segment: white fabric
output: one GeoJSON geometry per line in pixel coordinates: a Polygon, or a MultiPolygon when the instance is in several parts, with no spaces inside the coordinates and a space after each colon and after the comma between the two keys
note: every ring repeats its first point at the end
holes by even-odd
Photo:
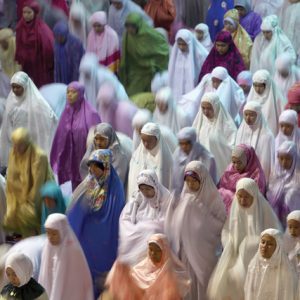
{"type": "Polygon", "coordinates": [[[158,177],[159,182],[167,188],[171,187],[172,173],[172,167],[173,165],[172,154],[167,144],[164,139],[164,137],[161,133],[160,128],[157,124],[150,122],[144,125],[141,132],[146,135],[155,136],[157,139],[157,145],[150,151],[145,148],[142,141],[138,147],[133,154],[130,163],[128,179],[128,196],[131,197],[136,190],[137,186],[136,180],[139,174],[142,170],[149,169],[154,169],[158,177]]]}
{"type": "Polygon", "coordinates": [[[253,204],[248,208],[243,208],[239,203],[235,193],[229,216],[222,232],[222,240],[224,249],[218,263],[210,280],[208,290],[209,300],[235,299],[243,299],[243,288],[248,266],[248,265],[255,254],[259,243],[259,238],[260,234],[263,230],[271,227],[280,229],[281,225],[268,202],[260,192],[257,184],[253,179],[247,178],[242,178],[237,183],[236,192],[242,189],[248,192],[253,198],[253,204]]]}
{"type": "Polygon", "coordinates": [[[225,208],[217,189],[205,166],[201,162],[193,161],[186,166],[185,172],[191,171],[197,175],[200,181],[200,187],[198,191],[194,192],[190,190],[185,182],[177,207],[175,199],[173,199],[167,213],[166,224],[166,233],[169,238],[173,250],[180,258],[186,267],[192,280],[191,291],[185,299],[190,300],[200,300],[205,299],[207,284],[213,269],[217,261],[216,253],[220,240],[220,234],[226,218],[225,208]]]}
{"type": "Polygon", "coordinates": [[[273,75],[275,71],[275,61],[278,56],[284,52],[289,52],[295,63],[296,59],[296,54],[291,42],[285,34],[278,25],[278,18],[274,15],[270,15],[264,19],[260,29],[267,31],[272,31],[273,35],[270,41],[266,40],[262,32],[255,38],[252,50],[251,57],[250,71],[253,73],[261,69],[266,69],[273,75]]]}
{"type": "Polygon", "coordinates": [[[275,229],[267,229],[261,233],[261,237],[267,234],[273,237],[276,241],[276,249],[271,258],[270,259],[266,259],[261,256],[259,249],[249,265],[244,289],[245,291],[245,300],[289,300],[294,300],[298,299],[297,292],[297,285],[295,271],[293,270],[283,249],[281,233],[275,229]]]}
{"type": "Polygon", "coordinates": [[[261,105],[255,101],[251,101],[246,104],[243,110],[244,112],[247,110],[251,111],[256,112],[257,116],[256,121],[254,125],[249,125],[243,120],[237,132],[236,141],[236,145],[242,144],[246,144],[253,147],[258,157],[265,175],[266,182],[268,182],[274,160],[275,142],[274,137],[266,122],[266,121],[261,111],[261,105]]]}
{"type": "Polygon", "coordinates": [[[156,107],[153,114],[153,121],[158,124],[166,126],[171,129],[175,135],[182,127],[190,126],[192,122],[189,118],[185,113],[185,112],[180,109],[178,109],[171,89],[170,87],[164,87],[157,92],[155,99],[156,107]],[[167,105],[167,111],[163,113],[159,110],[158,106],[159,102],[167,105]]]}
{"type": "Polygon", "coordinates": [[[194,28],[196,32],[198,30],[203,32],[203,38],[200,42],[206,49],[209,53],[213,46],[213,44],[210,37],[209,28],[205,23],[200,23],[194,28]]]}
{"type": "Polygon", "coordinates": [[[168,86],[168,71],[164,71],[160,73],[156,73],[153,78],[151,82],[151,91],[154,95],[155,94],[162,88],[168,86]]]}
{"type": "Polygon", "coordinates": [[[274,82],[271,78],[270,73],[266,70],[258,70],[253,76],[253,83],[265,83],[265,89],[262,95],[259,95],[255,90],[253,85],[248,96],[247,101],[256,101],[261,104],[262,108],[262,112],[274,136],[276,136],[278,132],[279,128],[278,126],[279,116],[284,109],[287,102],[286,98],[282,96],[281,92],[277,88],[274,82]]]}
{"type": "Polygon", "coordinates": [[[110,3],[109,0],[72,0],[72,4],[74,2],[82,2],[82,3],[85,7],[87,11],[90,15],[98,11],[105,11],[107,14],[110,3]]]}
{"type": "Polygon", "coordinates": [[[235,143],[237,129],[235,124],[233,120],[220,101],[218,95],[215,93],[207,93],[202,97],[201,102],[207,102],[211,104],[213,108],[214,112],[214,119],[208,119],[203,113],[200,105],[199,111],[194,121],[193,126],[196,129],[198,141],[209,151],[214,155],[216,163],[217,169],[217,179],[219,179],[227,167],[231,160],[231,155],[232,149],[235,143]]]}
{"type": "Polygon", "coordinates": [[[169,205],[170,197],[170,193],[163,185],[158,182],[158,178],[154,170],[144,170],[139,175],[137,179],[137,189],[128,201],[121,214],[119,222],[119,257],[122,261],[133,265],[139,262],[147,254],[147,242],[152,235],[156,233],[163,233],[164,229],[164,221],[167,208],[169,205]],[[144,184],[153,187],[155,191],[155,196],[152,198],[146,198],[138,188],[140,184],[144,184]]]}
{"type": "Polygon", "coordinates": [[[42,254],[41,266],[39,278],[39,282],[45,289],[49,297],[49,300],[60,300],[64,299],[81,300],[83,299],[90,300],[94,299],[91,275],[87,262],[78,240],[71,228],[65,215],[55,213],[49,215],[45,223],[45,228],[48,228],[58,230],[61,240],[59,245],[55,246],[50,243],[48,239],[46,242],[42,254]]]}
{"type": "Polygon", "coordinates": [[[20,85],[24,88],[24,92],[22,96],[18,97],[11,91],[6,101],[6,106],[2,126],[0,140],[1,145],[0,162],[0,166],[7,166],[9,152],[11,145],[11,135],[15,128],[22,127],[28,129],[33,142],[42,148],[46,153],[49,156],[51,150],[52,142],[56,129],[58,121],[54,112],[27,74],[23,72],[16,72],[10,82],[20,85]]]}
{"type": "Polygon", "coordinates": [[[197,84],[200,72],[203,64],[208,54],[208,52],[190,31],[186,29],[181,29],[176,33],[175,43],[172,48],[171,55],[169,61],[168,71],[169,75],[169,85],[173,92],[176,103],[183,95],[191,91],[197,84]],[[178,39],[182,39],[188,45],[188,49],[186,52],[182,52],[179,48],[177,44],[178,39]]]}
{"type": "Polygon", "coordinates": [[[270,15],[277,14],[278,11],[282,5],[284,0],[251,0],[252,5],[251,5],[253,10],[257,13],[263,18],[270,15]]]}
{"type": "MultiPolygon", "coordinates": [[[[6,215],[6,193],[5,195],[6,183],[5,179],[0,173],[0,224],[3,224],[5,213],[6,215]]],[[[0,232],[0,245],[5,242],[5,233],[1,225],[0,232]]]]}

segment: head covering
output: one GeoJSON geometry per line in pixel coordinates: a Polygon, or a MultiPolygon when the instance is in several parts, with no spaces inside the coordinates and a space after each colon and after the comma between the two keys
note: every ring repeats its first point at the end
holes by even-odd
{"type": "Polygon", "coordinates": [[[226,31],[222,31],[217,35],[214,46],[207,57],[202,67],[199,79],[200,81],[204,75],[211,72],[215,67],[220,66],[224,67],[228,72],[230,76],[234,79],[236,79],[238,74],[242,71],[246,69],[241,55],[239,51],[235,45],[230,33],[226,31]],[[222,42],[228,44],[229,46],[228,52],[223,55],[219,54],[216,48],[216,42],[222,42]]]}
{"type": "Polygon", "coordinates": [[[2,147],[1,146],[0,165],[3,166],[7,166],[9,152],[11,144],[11,134],[14,129],[17,129],[14,126],[27,128],[33,141],[39,146],[48,154],[50,153],[50,149],[57,124],[57,119],[54,112],[38,90],[33,82],[26,73],[19,71],[11,78],[11,84],[17,84],[23,87],[24,91],[23,95],[19,97],[17,96],[11,91],[6,101],[6,105],[2,125],[0,138],[2,147]]]}
{"type": "Polygon", "coordinates": [[[237,77],[237,78],[236,82],[240,85],[246,85],[250,87],[251,85],[252,87],[252,73],[249,71],[242,71],[237,77]]]}
{"type": "Polygon", "coordinates": [[[152,115],[150,111],[146,109],[139,109],[134,116],[132,120],[133,134],[133,141],[134,149],[136,149],[139,145],[141,141],[140,134],[139,132],[144,125],[152,120],[152,115]]]}
{"type": "Polygon", "coordinates": [[[64,21],[60,21],[54,26],[53,31],[55,38],[64,38],[64,43],[62,44],[55,40],[54,53],[55,57],[54,58],[55,67],[54,65],[54,78],[55,82],[58,82],[68,84],[73,81],[78,80],[79,74],[79,65],[84,52],[83,44],[79,39],[69,32],[68,24],[64,21]]]}
{"type": "Polygon", "coordinates": [[[209,31],[209,27],[204,23],[200,23],[193,29],[196,31],[202,31],[203,33],[203,37],[201,41],[199,41],[206,49],[209,53],[213,46],[213,43],[212,43],[209,31]]]}
{"type": "Polygon", "coordinates": [[[39,281],[45,288],[50,300],[59,299],[73,299],[78,297],[89,300],[93,299],[92,282],[88,265],[83,252],[75,235],[69,224],[67,217],[62,214],[56,213],[49,215],[45,223],[45,228],[59,231],[60,242],[59,245],[52,245],[49,240],[47,240],[42,253],[41,269],[40,270],[39,281]],[[72,287],[65,284],[68,282],[74,284],[72,287]],[[68,281],[66,281],[62,278],[68,278],[68,281]]]}
{"type": "Polygon", "coordinates": [[[250,300],[254,299],[261,300],[265,299],[266,297],[270,297],[275,300],[283,299],[281,300],[296,299],[297,297],[297,281],[294,269],[292,269],[287,256],[283,249],[282,238],[280,231],[275,229],[266,229],[260,235],[261,239],[264,235],[268,235],[274,238],[276,242],[276,247],[275,251],[270,259],[264,259],[261,255],[259,247],[256,254],[249,265],[244,289],[245,295],[245,300],[250,300]],[[284,289],[280,288],[284,285],[284,289]]]}
{"type": "Polygon", "coordinates": [[[217,167],[217,178],[220,178],[230,161],[232,148],[234,144],[237,130],[232,118],[223,105],[220,101],[218,95],[215,93],[210,92],[203,95],[201,102],[205,102],[211,104],[214,112],[214,116],[213,119],[208,119],[203,113],[201,106],[197,115],[194,121],[193,126],[197,132],[198,140],[205,146],[207,150],[211,151],[215,158],[217,167]]]}
{"type": "MultiPolygon", "coordinates": [[[[288,102],[286,106],[287,108],[291,108],[293,109],[292,105],[296,105],[300,103],[300,82],[296,83],[289,89],[287,97],[288,98],[288,102]]],[[[298,115],[298,127],[300,127],[300,110],[296,111],[298,115]]]]}

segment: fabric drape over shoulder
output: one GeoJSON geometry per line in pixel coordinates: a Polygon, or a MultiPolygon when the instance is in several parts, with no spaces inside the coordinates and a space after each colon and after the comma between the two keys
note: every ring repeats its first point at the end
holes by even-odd
{"type": "Polygon", "coordinates": [[[294,109],[297,112],[298,116],[298,127],[300,127],[300,110],[298,109],[297,108],[300,103],[300,81],[296,83],[289,89],[287,97],[288,98],[288,102],[286,106],[286,108],[294,109]]]}
{"type": "Polygon", "coordinates": [[[199,41],[207,50],[209,53],[213,46],[213,44],[210,35],[208,26],[204,23],[201,23],[194,27],[195,31],[201,31],[203,33],[203,37],[201,41],[199,41]]]}

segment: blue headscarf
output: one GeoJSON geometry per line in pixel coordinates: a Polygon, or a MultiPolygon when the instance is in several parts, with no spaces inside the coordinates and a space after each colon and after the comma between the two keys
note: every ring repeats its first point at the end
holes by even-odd
{"type": "Polygon", "coordinates": [[[60,21],[54,26],[53,31],[55,38],[59,36],[64,38],[65,42],[62,44],[58,43],[55,39],[54,56],[54,76],[55,82],[69,84],[70,82],[78,80],[79,76],[79,67],[81,59],[85,52],[81,41],[70,33],[69,32],[68,24],[64,21],[60,21]]]}
{"type": "Polygon", "coordinates": [[[48,197],[55,200],[56,204],[56,208],[47,208],[43,200],[42,207],[41,228],[41,232],[44,233],[45,231],[44,224],[47,218],[50,214],[56,213],[60,213],[65,214],[66,208],[66,202],[61,190],[59,186],[53,181],[48,181],[42,186],[40,191],[42,199],[43,198],[48,197]]]}
{"type": "MultiPolygon", "coordinates": [[[[125,199],[123,185],[111,164],[111,158],[112,154],[109,149],[100,149],[94,151],[90,157],[88,163],[94,162],[100,166],[103,170],[103,175],[97,179],[90,173],[83,182],[78,186],[73,195],[73,201],[67,214],[69,222],[79,241],[86,256],[93,279],[94,285],[104,274],[110,270],[117,256],[118,242],[119,216],[125,204],[125,199]]],[[[95,297],[98,298],[100,291],[95,288],[95,297]]]]}

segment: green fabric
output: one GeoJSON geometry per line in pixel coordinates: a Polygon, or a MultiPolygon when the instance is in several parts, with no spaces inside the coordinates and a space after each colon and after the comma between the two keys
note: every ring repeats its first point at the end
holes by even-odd
{"type": "Polygon", "coordinates": [[[126,29],[123,35],[122,54],[120,69],[120,78],[129,96],[131,96],[143,92],[151,92],[151,81],[155,74],[155,73],[165,71],[168,67],[169,51],[169,47],[163,36],[153,28],[146,23],[138,13],[130,13],[126,19],[126,23],[134,24],[136,26],[138,31],[135,35],[127,33],[126,29]]]}
{"type": "Polygon", "coordinates": [[[155,95],[150,92],[143,92],[145,93],[140,93],[133,96],[131,96],[131,101],[139,108],[143,109],[147,109],[153,113],[153,112],[155,108],[155,95]]]}

